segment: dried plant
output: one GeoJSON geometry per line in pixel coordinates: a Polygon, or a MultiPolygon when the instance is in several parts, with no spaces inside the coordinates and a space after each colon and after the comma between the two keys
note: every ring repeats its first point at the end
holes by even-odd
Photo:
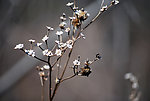
{"type": "Polygon", "coordinates": [[[129,96],[129,100],[132,101],[139,101],[141,94],[140,90],[139,89],[139,85],[137,77],[135,76],[131,73],[126,73],[125,75],[125,79],[129,80],[131,83],[131,94],[129,96]]]}
{"type": "Polygon", "coordinates": [[[89,76],[91,72],[91,65],[98,60],[102,59],[99,53],[97,53],[93,60],[88,60],[90,59],[85,60],[84,65],[81,65],[80,56],[79,56],[73,61],[73,65],[72,66],[68,66],[69,61],[74,47],[76,42],[80,39],[85,39],[85,35],[82,32],[91,24],[105,11],[112,6],[118,4],[119,2],[118,0],[114,0],[108,5],[102,5],[104,4],[104,0],[102,1],[100,9],[97,15],[84,27],[82,27],[82,24],[90,15],[87,11],[82,8],[80,10],[76,5],[76,4],[75,0],[73,1],[75,2],[70,2],[65,5],[70,8],[73,12],[73,13],[72,17],[69,17],[67,18],[65,13],[64,12],[60,18],[61,22],[59,25],[59,30],[57,30],[56,34],[58,38],[58,40],[55,40],[55,44],[51,50],[49,47],[50,44],[49,44],[48,40],[51,32],[54,31],[54,28],[47,26],[47,33],[42,39],[43,42],[37,43],[35,43],[35,40],[31,39],[29,41],[31,45],[30,44],[30,49],[26,49],[24,48],[24,44],[19,44],[13,49],[18,49],[22,51],[29,56],[30,56],[46,64],[43,66],[37,66],[37,70],[39,71],[40,80],[42,88],[41,93],[41,101],[44,101],[44,86],[46,81],[48,80],[49,86],[49,101],[51,101],[53,100],[57,90],[61,83],[77,76],[89,76]],[[39,48],[44,56],[47,58],[46,60],[39,57],[38,56],[36,52],[34,51],[33,47],[39,47],[39,48]],[[56,78],[54,87],[52,89],[52,72],[55,71],[56,71],[56,78]],[[73,74],[67,77],[64,77],[64,75],[67,69],[69,69],[71,70],[73,74]],[[63,34],[67,34],[68,39],[66,42],[63,38],[63,34]],[[67,61],[62,61],[62,58],[65,54],[67,56],[66,60],[67,61]],[[66,62],[64,66],[60,65],[63,63],[62,62],[66,62]],[[69,19],[69,23],[67,23],[67,19],[69,19]],[[53,60],[54,62],[50,61],[53,60]]]}

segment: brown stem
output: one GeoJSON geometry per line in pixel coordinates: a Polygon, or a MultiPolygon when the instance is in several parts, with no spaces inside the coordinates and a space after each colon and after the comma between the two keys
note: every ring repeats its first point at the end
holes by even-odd
{"type": "Polygon", "coordinates": [[[64,69],[60,78],[60,81],[62,79],[67,68],[67,66],[69,62],[73,48],[71,48],[70,52],[69,52],[67,61],[64,67],[64,69]]]}
{"type": "MultiPolygon", "coordinates": [[[[69,53],[68,56],[67,60],[62,73],[60,78],[60,82],[61,81],[64,75],[67,68],[67,66],[69,62],[71,55],[71,54],[73,50],[73,48],[72,48],[69,53]]],[[[58,83],[57,82],[54,88],[54,89],[51,99],[53,100],[54,97],[59,86],[61,82],[58,83]]],[[[74,44],[73,45],[74,47],[74,44]]]]}
{"type": "Polygon", "coordinates": [[[63,82],[76,76],[76,74],[72,75],[61,80],[60,82],[62,83],[63,82]]]}
{"type": "Polygon", "coordinates": [[[42,87],[41,85],[41,101],[44,101],[44,83],[42,87]]]}

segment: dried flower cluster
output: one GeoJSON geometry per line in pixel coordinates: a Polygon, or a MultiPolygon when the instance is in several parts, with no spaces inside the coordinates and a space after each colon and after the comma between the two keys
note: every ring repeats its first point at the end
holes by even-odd
{"type": "MultiPolygon", "coordinates": [[[[85,39],[85,35],[83,33],[84,29],[85,29],[93,22],[105,11],[110,7],[119,3],[119,1],[117,0],[113,0],[110,4],[110,5],[103,6],[103,2],[102,1],[101,7],[98,13],[89,23],[89,24],[84,27],[82,27],[82,24],[90,15],[87,11],[82,8],[81,9],[75,5],[75,1],[74,2],[70,2],[65,5],[70,8],[73,12],[73,15],[69,17],[68,18],[64,12],[60,18],[60,20],[59,29],[57,30],[55,34],[57,35],[57,40],[55,40],[55,45],[50,50],[50,45],[48,41],[49,37],[50,37],[50,33],[54,31],[54,28],[47,26],[46,25],[47,30],[47,34],[42,38],[41,42],[36,42],[35,40],[31,39],[29,40],[30,44],[30,49],[26,49],[24,48],[24,44],[19,44],[13,49],[18,49],[22,51],[29,56],[30,56],[45,63],[45,65],[43,66],[37,66],[37,70],[39,71],[40,80],[41,82],[41,86],[44,87],[45,81],[49,80],[49,100],[52,101],[60,84],[64,81],[72,78],[76,76],[86,76],[88,77],[92,71],[91,66],[94,62],[101,59],[101,57],[99,53],[98,52],[93,60],[86,59],[83,66],[82,64],[81,66],[80,56],[72,62],[73,64],[74,65],[70,67],[72,68],[67,68],[71,66],[68,66],[68,65],[75,43],[80,39],[85,39]],[[43,59],[39,57],[38,56],[36,52],[34,51],[34,47],[38,47],[41,51],[41,53],[48,59],[43,59]],[[54,88],[52,88],[52,74],[53,70],[56,70],[57,74],[56,73],[56,78],[54,88]],[[66,69],[69,69],[73,71],[73,73],[71,76],[65,77],[64,76],[66,69]],[[64,66],[61,65],[62,61],[61,60],[64,55],[67,55],[67,58],[64,66]],[[67,39],[69,40],[64,40],[63,35],[64,34],[66,34],[68,38],[67,39]],[[51,59],[56,59],[52,64],[51,59]],[[63,67],[63,68],[60,69],[60,67],[63,67]],[[66,22],[69,21],[69,23],[66,22]],[[69,52],[67,51],[68,49],[69,51],[69,52]]],[[[44,100],[44,97],[42,97],[42,101],[44,100]]]]}
{"type": "Polygon", "coordinates": [[[139,101],[141,94],[141,92],[139,90],[139,85],[137,77],[135,76],[131,73],[126,73],[125,75],[125,79],[129,80],[131,83],[131,88],[132,90],[130,95],[129,98],[130,101],[139,101]]]}

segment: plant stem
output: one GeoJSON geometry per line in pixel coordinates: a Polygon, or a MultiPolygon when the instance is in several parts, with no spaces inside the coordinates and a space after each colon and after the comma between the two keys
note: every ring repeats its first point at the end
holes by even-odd
{"type": "Polygon", "coordinates": [[[44,101],[44,83],[43,86],[41,88],[41,101],[44,101]]]}
{"type": "MultiPolygon", "coordinates": [[[[104,11],[101,11],[101,7],[100,9],[97,15],[88,23],[85,27],[81,29],[81,32],[84,30],[97,19],[104,11]]],[[[112,6],[114,5],[110,4],[106,9],[108,9],[112,6]]],[[[102,2],[101,6],[104,4],[102,2]]]]}
{"type": "MultiPolygon", "coordinates": [[[[69,62],[73,49],[72,47],[68,55],[68,57],[66,63],[64,67],[64,69],[61,75],[60,80],[61,81],[64,75],[67,68],[67,66],[69,62]]],[[[53,93],[51,99],[53,100],[54,97],[59,86],[61,82],[57,83],[55,84],[57,85],[55,85],[53,93]]],[[[74,44],[73,45],[74,47],[74,44]]]]}
{"type": "Polygon", "coordinates": [[[60,82],[62,83],[63,82],[76,76],[76,74],[72,75],[61,80],[60,82]]]}
{"type": "Polygon", "coordinates": [[[38,60],[43,62],[48,63],[48,62],[42,59],[37,57],[38,56],[33,57],[38,60]]]}
{"type": "Polygon", "coordinates": [[[48,57],[48,64],[50,68],[49,71],[49,101],[52,101],[51,96],[51,91],[52,93],[51,85],[52,87],[51,83],[52,79],[51,81],[52,77],[52,67],[50,63],[50,57],[48,57]]]}

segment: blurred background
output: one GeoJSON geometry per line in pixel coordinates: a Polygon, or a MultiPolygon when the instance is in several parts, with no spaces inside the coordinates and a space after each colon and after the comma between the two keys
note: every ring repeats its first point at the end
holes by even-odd
{"type": "MultiPolygon", "coordinates": [[[[88,77],[80,77],[74,78],[63,83],[60,87],[55,97],[54,101],[128,101],[128,97],[130,93],[131,87],[130,83],[124,79],[124,75],[128,72],[132,72],[139,79],[140,89],[142,93],[140,101],[150,101],[150,78],[148,78],[150,75],[150,33],[150,11],[150,0],[120,0],[120,4],[115,6],[111,8],[101,16],[83,32],[86,36],[86,40],[82,40],[78,41],[75,47],[72,58],[73,60],[78,56],[76,55],[81,55],[81,60],[89,59],[93,59],[96,53],[100,52],[102,56],[102,60],[92,65],[92,74],[88,77]]],[[[14,50],[15,45],[19,43],[25,43],[26,46],[28,46],[28,39],[32,38],[39,42],[46,33],[46,25],[57,28],[60,21],[59,18],[62,14],[64,12],[67,16],[71,16],[71,10],[64,6],[71,0],[0,0],[0,101],[40,101],[40,93],[41,89],[39,77],[38,73],[35,69],[36,66],[41,64],[40,62],[27,56],[21,52],[14,50]]],[[[77,5],[80,7],[84,7],[90,14],[89,19],[84,23],[85,25],[95,16],[98,11],[100,6],[101,0],[77,0],[77,5]]],[[[111,0],[106,0],[104,4],[108,4],[111,0]]],[[[54,38],[49,38],[52,40],[54,38]]],[[[45,89],[45,94],[47,91],[45,89]]],[[[47,97],[44,98],[47,100],[47,97]]],[[[70,65],[72,64],[70,61],[70,65]]]]}

